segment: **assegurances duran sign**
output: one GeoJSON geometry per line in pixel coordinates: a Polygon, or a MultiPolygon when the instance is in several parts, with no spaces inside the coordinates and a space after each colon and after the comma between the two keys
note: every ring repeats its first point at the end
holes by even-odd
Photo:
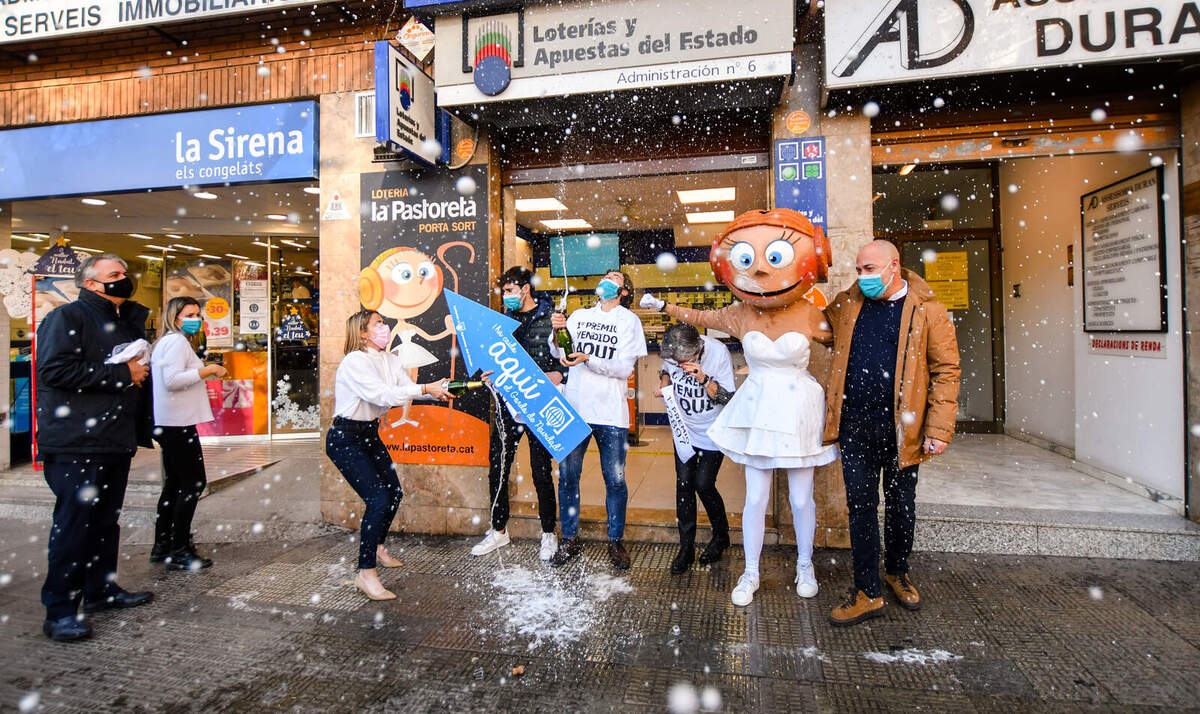
{"type": "Polygon", "coordinates": [[[182,186],[314,178],[318,170],[316,141],[317,107],[313,100],[36,127],[0,131],[0,200],[167,188],[182,186]]]}
{"type": "Polygon", "coordinates": [[[59,36],[147,25],[154,25],[298,5],[309,6],[328,0],[92,0],[0,0],[0,43],[22,42],[59,36]]]}
{"type": "Polygon", "coordinates": [[[507,12],[440,17],[436,27],[436,79],[439,105],[447,106],[503,100],[786,75],[790,74],[793,33],[793,2],[789,0],[760,0],[737,3],[717,3],[700,0],[626,0],[622,2],[534,5],[507,12]]]}
{"type": "Polygon", "coordinates": [[[968,0],[839,0],[825,3],[826,87],[835,88],[1097,62],[1111,62],[1200,52],[1200,8],[1196,2],[1181,0],[968,0]]]}

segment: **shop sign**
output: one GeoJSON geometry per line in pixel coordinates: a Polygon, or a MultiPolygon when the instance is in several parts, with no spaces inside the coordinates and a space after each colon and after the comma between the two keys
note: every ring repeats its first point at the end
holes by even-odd
{"type": "Polygon", "coordinates": [[[79,34],[150,25],[158,26],[169,23],[248,13],[291,6],[310,6],[328,0],[91,0],[86,4],[68,0],[25,0],[20,3],[10,0],[0,3],[0,43],[25,42],[59,36],[79,34]]]}
{"type": "Polygon", "coordinates": [[[830,89],[1046,67],[1161,57],[1200,52],[1200,10],[1194,1],[1160,0],[1152,3],[1119,0],[840,0],[825,3],[826,87],[830,89]]]}
{"type": "MultiPolygon", "coordinates": [[[[421,383],[467,376],[443,288],[485,305],[490,297],[488,263],[488,174],[485,166],[471,165],[457,171],[438,167],[360,174],[361,208],[359,212],[361,243],[360,301],[363,307],[379,312],[391,328],[389,347],[421,383]]],[[[401,463],[444,464],[486,466],[492,409],[490,395],[484,390],[472,390],[448,404],[418,401],[402,412],[398,409],[384,419],[379,433],[394,461],[401,463]]]]}
{"type": "Polygon", "coordinates": [[[275,330],[275,339],[278,341],[305,341],[311,338],[311,333],[304,322],[302,317],[296,312],[292,312],[282,318],[280,326],[275,330]]]}
{"type": "Polygon", "coordinates": [[[827,200],[825,165],[825,137],[812,137],[800,139],[776,140],[775,145],[775,207],[794,209],[803,214],[816,226],[827,230],[826,214],[827,200]]]}
{"type": "Polygon", "coordinates": [[[1126,337],[1107,337],[1092,335],[1089,338],[1089,350],[1091,354],[1096,354],[1135,357],[1145,357],[1163,359],[1167,358],[1165,340],[1159,337],[1132,338],[1126,337]]]}
{"type": "Polygon", "coordinates": [[[424,62],[429,53],[433,49],[435,42],[435,34],[414,16],[409,18],[398,34],[397,39],[403,47],[413,54],[419,61],[424,62]]]}
{"type": "Polygon", "coordinates": [[[34,127],[0,131],[0,200],[282,180],[313,179],[318,173],[316,134],[317,105],[314,101],[281,103],[34,127]]]}
{"type": "Polygon", "coordinates": [[[458,344],[469,373],[492,371],[491,381],[498,395],[519,417],[555,460],[561,461],[590,434],[589,426],[567,401],[560,390],[551,382],[512,334],[520,322],[448,290],[445,295],[458,337],[458,344]]]}
{"type": "Polygon", "coordinates": [[[387,41],[378,41],[374,44],[376,113],[376,141],[392,143],[424,165],[432,162],[422,151],[422,143],[435,139],[437,133],[435,92],[433,80],[387,41]]]}
{"type": "Polygon", "coordinates": [[[349,213],[339,192],[335,191],[325,211],[322,216],[322,220],[328,221],[339,220],[344,220],[350,218],[349,213]]]}
{"type": "Polygon", "coordinates": [[[787,130],[792,133],[798,135],[802,134],[810,128],[812,123],[810,115],[806,112],[798,110],[790,113],[786,116],[785,123],[787,130]]]}
{"type": "Polygon", "coordinates": [[[1081,196],[1082,285],[1085,332],[1165,332],[1167,328],[1167,300],[1164,210],[1162,195],[1163,167],[1155,167],[1081,196]]]}
{"type": "Polygon", "coordinates": [[[68,245],[66,241],[61,240],[44,254],[38,260],[27,272],[35,275],[49,277],[74,277],[81,263],[78,253],[68,245]]]}
{"type": "Polygon", "coordinates": [[[792,70],[793,4],[792,0],[763,0],[731,4],[686,0],[665,3],[658,0],[539,5],[488,15],[477,14],[441,16],[436,24],[436,80],[440,105],[448,106],[521,99],[789,75],[792,70]]]}
{"type": "Polygon", "coordinates": [[[268,281],[260,279],[239,280],[238,294],[240,310],[239,328],[242,335],[259,334],[266,334],[270,315],[268,293],[268,281]]]}

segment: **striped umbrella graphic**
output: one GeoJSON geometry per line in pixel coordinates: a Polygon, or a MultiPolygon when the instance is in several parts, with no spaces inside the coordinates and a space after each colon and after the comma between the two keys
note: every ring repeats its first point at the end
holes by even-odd
{"type": "Polygon", "coordinates": [[[499,21],[489,21],[481,24],[476,30],[474,46],[473,77],[474,84],[480,91],[489,96],[498,95],[508,87],[511,78],[512,56],[512,38],[510,29],[499,21]]]}

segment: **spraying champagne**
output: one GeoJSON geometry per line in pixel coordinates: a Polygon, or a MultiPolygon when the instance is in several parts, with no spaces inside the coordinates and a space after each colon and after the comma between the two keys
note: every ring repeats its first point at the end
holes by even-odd
{"type": "Polygon", "coordinates": [[[456,397],[461,396],[467,392],[484,386],[484,382],[480,380],[451,380],[446,385],[446,390],[452,395],[456,397]]]}

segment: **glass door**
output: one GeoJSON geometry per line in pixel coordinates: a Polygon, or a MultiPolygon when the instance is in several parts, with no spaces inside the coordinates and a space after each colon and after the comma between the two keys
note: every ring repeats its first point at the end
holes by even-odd
{"type": "Polygon", "coordinates": [[[272,259],[270,263],[270,306],[272,357],[271,411],[273,436],[279,436],[316,433],[320,428],[318,326],[318,251],[315,238],[277,238],[272,238],[272,259]]]}

